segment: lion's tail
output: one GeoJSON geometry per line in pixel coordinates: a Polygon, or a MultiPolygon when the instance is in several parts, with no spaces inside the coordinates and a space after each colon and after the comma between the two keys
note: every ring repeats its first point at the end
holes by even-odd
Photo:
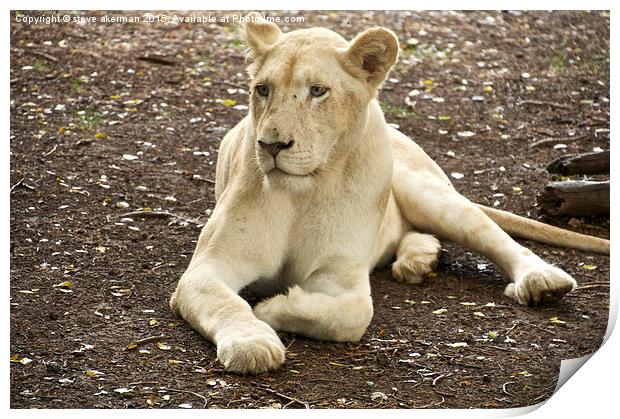
{"type": "Polygon", "coordinates": [[[582,234],[559,228],[526,218],[504,211],[498,210],[477,204],[481,210],[511,236],[523,238],[557,246],[593,252],[608,255],[610,254],[610,241],[605,239],[582,234]]]}

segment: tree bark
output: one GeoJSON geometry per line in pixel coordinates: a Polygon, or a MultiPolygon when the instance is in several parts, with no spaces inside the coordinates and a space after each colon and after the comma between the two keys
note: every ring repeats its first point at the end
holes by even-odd
{"type": "Polygon", "coordinates": [[[581,174],[585,175],[600,174],[610,174],[610,152],[608,150],[602,152],[578,154],[579,155],[568,155],[559,158],[550,163],[547,167],[547,171],[550,173],[564,175],[563,176],[581,174]]]}
{"type": "Polygon", "coordinates": [[[597,182],[593,181],[566,181],[564,182],[553,182],[547,185],[544,191],[539,195],[538,200],[543,210],[551,215],[560,215],[579,216],[609,214],[610,208],[610,181],[597,182]]]}

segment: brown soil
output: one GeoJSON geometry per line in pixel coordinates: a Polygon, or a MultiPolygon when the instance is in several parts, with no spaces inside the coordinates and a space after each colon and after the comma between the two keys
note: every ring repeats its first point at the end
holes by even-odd
{"type": "MultiPolygon", "coordinates": [[[[342,344],[319,342],[284,333],[280,335],[289,352],[281,370],[255,377],[229,374],[218,364],[214,347],[170,312],[167,302],[192,253],[199,230],[214,204],[213,178],[218,145],[223,135],[247,112],[226,99],[247,105],[247,94],[230,89],[247,88],[240,37],[232,25],[188,23],[64,24],[21,25],[11,13],[11,204],[11,408],[285,407],[494,408],[526,406],[546,400],[555,389],[560,360],[583,356],[599,348],[609,315],[609,258],[528,242],[524,244],[573,275],[582,286],[556,305],[534,309],[520,306],[502,295],[506,280],[481,257],[447,242],[436,275],[417,288],[395,282],[387,269],[372,274],[375,317],[360,343],[342,344]],[[175,214],[147,217],[122,215],[145,208],[175,214]],[[159,335],[134,349],[126,349],[132,342],[159,335]],[[448,346],[458,342],[468,343],[466,347],[448,346]]],[[[537,209],[536,196],[552,177],[545,170],[546,163],[563,154],[609,148],[609,15],[601,12],[423,12],[311,12],[303,24],[290,24],[288,29],[322,25],[349,37],[376,24],[393,29],[407,47],[380,96],[388,119],[427,151],[447,173],[461,172],[465,177],[454,182],[458,190],[470,199],[559,226],[609,238],[609,218],[546,218],[537,209]],[[567,148],[528,145],[545,138],[555,138],[567,148]],[[420,92],[412,109],[404,100],[414,88],[420,92]],[[477,134],[469,138],[457,135],[465,130],[477,134]]],[[[103,17],[103,11],[79,14],[103,17]]]]}

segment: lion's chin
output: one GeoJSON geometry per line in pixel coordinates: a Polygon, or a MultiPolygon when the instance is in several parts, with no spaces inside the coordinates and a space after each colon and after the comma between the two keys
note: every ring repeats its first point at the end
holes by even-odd
{"type": "Polygon", "coordinates": [[[314,183],[313,179],[314,171],[306,175],[291,173],[281,168],[275,167],[265,174],[264,182],[265,186],[272,188],[289,190],[293,192],[303,192],[311,189],[314,183]]]}

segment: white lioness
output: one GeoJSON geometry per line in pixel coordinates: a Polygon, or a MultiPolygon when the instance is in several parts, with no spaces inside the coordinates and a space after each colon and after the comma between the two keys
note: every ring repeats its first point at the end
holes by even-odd
{"type": "Polygon", "coordinates": [[[226,135],[220,147],[216,177],[217,206],[199,237],[195,253],[170,300],[170,306],[196,330],[216,344],[218,358],[227,370],[243,373],[259,373],[279,367],[285,359],[285,349],[274,330],[290,332],[321,340],[356,341],[362,337],[373,316],[369,274],[375,267],[395,260],[391,268],[395,277],[413,284],[420,283],[436,262],[441,246],[435,235],[457,243],[488,257],[512,282],[504,292],[523,305],[559,300],[576,286],[576,281],[564,271],[552,266],[510,238],[511,234],[553,244],[609,254],[609,241],[562,230],[501,211],[478,206],[456,192],[446,175],[413,141],[386,123],[376,99],[377,91],[397,59],[399,47],[396,35],[384,28],[369,29],[348,42],[333,31],[320,28],[297,30],[284,34],[277,26],[252,14],[243,29],[251,78],[250,113],[226,135]],[[252,307],[237,293],[247,285],[263,293],[286,290],[252,307]]]}

